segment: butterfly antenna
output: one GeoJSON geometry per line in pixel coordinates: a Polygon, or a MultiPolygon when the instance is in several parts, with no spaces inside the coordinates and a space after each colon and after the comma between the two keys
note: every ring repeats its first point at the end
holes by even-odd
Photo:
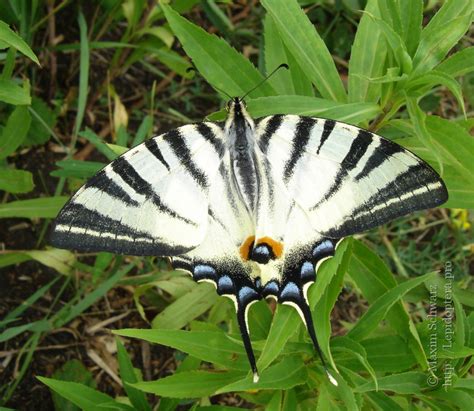
{"type": "MultiPolygon", "coordinates": [[[[225,95],[230,99],[232,99],[232,96],[231,96],[226,92],[222,89],[210,83],[201,75],[202,78],[213,88],[217,91],[220,92],[225,95]]],[[[194,72],[200,74],[198,70],[193,66],[188,68],[187,67],[186,72],[188,73],[190,72],[194,72]]]]}
{"type": "Polygon", "coordinates": [[[265,82],[279,70],[282,68],[289,69],[289,67],[286,63],[282,63],[269,74],[261,81],[255,86],[241,97],[240,100],[242,100],[253,91],[259,87],[265,82]]]}

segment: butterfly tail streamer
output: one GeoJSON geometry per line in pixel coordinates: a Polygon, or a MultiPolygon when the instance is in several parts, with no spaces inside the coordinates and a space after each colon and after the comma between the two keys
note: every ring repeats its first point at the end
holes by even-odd
{"type": "Polygon", "coordinates": [[[242,339],[251,368],[253,375],[253,382],[256,383],[259,381],[259,374],[256,363],[255,357],[251,343],[248,324],[247,317],[247,312],[251,304],[252,303],[244,304],[243,305],[240,301],[237,305],[237,319],[242,339]]]}
{"type": "Polygon", "coordinates": [[[306,301],[301,301],[298,306],[302,313],[307,330],[314,347],[320,358],[323,367],[330,381],[333,385],[337,386],[338,384],[336,380],[330,372],[321,349],[318,342],[310,308],[306,301]]]}

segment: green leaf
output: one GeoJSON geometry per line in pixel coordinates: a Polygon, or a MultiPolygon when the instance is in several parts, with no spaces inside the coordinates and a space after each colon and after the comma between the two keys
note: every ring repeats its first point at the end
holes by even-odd
{"type": "Polygon", "coordinates": [[[419,45],[413,59],[413,76],[428,72],[442,61],[452,47],[460,40],[471,24],[472,10],[472,4],[471,0],[452,0],[445,3],[422,31],[419,45]]]}
{"type": "Polygon", "coordinates": [[[434,116],[429,116],[426,120],[426,124],[429,132],[436,146],[440,153],[441,157],[453,165],[468,184],[466,188],[474,182],[474,170],[472,166],[474,163],[474,140],[470,134],[462,127],[451,121],[434,116]],[[464,149],[459,150],[459,146],[464,149]]]}
{"type": "Polygon", "coordinates": [[[218,297],[213,286],[210,284],[200,284],[191,291],[178,299],[167,307],[152,320],[152,327],[158,329],[179,329],[208,310],[216,301],[218,297]]]}
{"type": "Polygon", "coordinates": [[[148,403],[145,394],[130,385],[139,382],[129,356],[125,348],[118,338],[116,338],[117,352],[117,356],[119,364],[120,376],[124,384],[124,388],[131,403],[137,411],[151,411],[151,408],[148,403]]]}
{"type": "MultiPolygon", "coordinates": [[[[62,366],[54,372],[53,377],[54,379],[64,381],[69,381],[83,384],[92,388],[95,388],[95,381],[91,373],[80,361],[74,359],[68,361],[62,366]]],[[[56,410],[67,411],[75,411],[81,409],[68,400],[53,391],[52,394],[53,402],[56,410]]]]}
{"type": "Polygon", "coordinates": [[[320,98],[304,96],[273,96],[254,99],[248,101],[248,108],[249,112],[253,117],[257,118],[268,115],[279,114],[295,114],[307,116],[316,116],[326,118],[331,118],[340,121],[355,123],[359,123],[373,119],[380,112],[380,108],[376,104],[368,103],[359,103],[347,104],[334,102],[320,98]]]}
{"type": "Polygon", "coordinates": [[[312,83],[311,82],[282,41],[276,26],[271,16],[267,13],[264,20],[264,49],[265,67],[267,75],[282,63],[287,63],[290,69],[281,69],[277,72],[268,80],[279,93],[283,95],[295,95],[314,96],[312,83]]]}
{"type": "Polygon", "coordinates": [[[14,81],[10,79],[0,79],[0,100],[9,104],[16,105],[27,105],[31,104],[31,99],[29,89],[28,87],[21,87],[14,81]]]}
{"type": "Polygon", "coordinates": [[[26,106],[20,106],[16,107],[10,115],[4,128],[0,136],[0,161],[13,153],[21,145],[27,134],[30,126],[31,117],[26,106]]]}
{"type": "Polygon", "coordinates": [[[306,366],[300,357],[285,357],[282,361],[262,372],[258,382],[255,384],[249,376],[239,381],[227,385],[218,389],[216,393],[232,392],[237,391],[256,390],[271,389],[286,390],[305,383],[307,379],[307,375],[306,366]]]}
{"type": "Polygon", "coordinates": [[[1,333],[0,334],[0,343],[2,343],[9,340],[26,331],[36,332],[40,332],[51,331],[52,327],[50,322],[46,320],[40,320],[29,323],[17,326],[11,326],[1,333]]]}
{"type": "Polygon", "coordinates": [[[372,338],[361,341],[361,344],[366,351],[368,360],[375,371],[384,372],[398,372],[406,370],[410,368],[416,364],[416,359],[408,346],[400,336],[394,335],[372,338]]]}
{"type": "Polygon", "coordinates": [[[384,35],[387,43],[391,48],[400,68],[402,73],[410,73],[412,69],[412,60],[407,50],[404,42],[400,35],[393,30],[384,20],[376,18],[377,17],[371,15],[375,22],[379,27],[379,28],[384,35]]]}
{"type": "Polygon", "coordinates": [[[374,302],[363,316],[348,333],[347,336],[358,341],[365,338],[374,330],[378,327],[380,323],[386,316],[386,314],[395,303],[402,299],[405,294],[412,289],[421,284],[425,281],[435,276],[437,273],[429,273],[422,276],[408,280],[389,290],[374,302]]]}
{"type": "Polygon", "coordinates": [[[260,372],[261,372],[271,364],[278,356],[280,354],[289,338],[295,333],[298,328],[294,324],[300,324],[300,321],[297,312],[291,307],[283,305],[277,305],[272,324],[266,341],[261,354],[257,362],[257,366],[260,372]]]}
{"type": "Polygon", "coordinates": [[[384,68],[387,51],[386,48],[386,43],[378,26],[374,20],[370,17],[369,13],[376,17],[380,17],[378,5],[378,0],[369,0],[365,9],[368,13],[363,14],[356,33],[349,63],[349,79],[348,84],[349,102],[370,102],[375,103],[380,99],[381,91],[381,84],[372,83],[366,78],[374,78],[381,77],[384,73],[384,68]]]}
{"type": "Polygon", "coordinates": [[[101,137],[100,137],[90,129],[86,129],[86,130],[79,133],[80,136],[85,138],[95,146],[99,152],[103,154],[110,161],[111,161],[117,158],[117,154],[103,141],[101,137]]]}
{"type": "MultiPolygon", "coordinates": [[[[288,59],[284,45],[280,37],[276,26],[272,18],[269,14],[266,14],[264,20],[264,51],[265,71],[268,74],[275,68],[284,63],[288,64],[288,59]]],[[[295,92],[295,90],[290,70],[294,67],[290,67],[290,69],[281,69],[277,72],[268,80],[279,94],[286,95],[299,94],[295,92]]]]}
{"type": "Polygon", "coordinates": [[[29,171],[10,169],[0,169],[0,189],[12,193],[26,193],[34,189],[33,175],[29,171]]]}
{"type": "Polygon", "coordinates": [[[452,55],[437,66],[436,67],[436,71],[443,72],[453,77],[462,76],[474,71],[474,64],[472,63],[474,60],[474,47],[472,46],[460,51],[452,55]]]}
{"type": "Polygon", "coordinates": [[[402,38],[406,45],[407,50],[410,56],[414,56],[421,35],[423,14],[423,0],[400,0],[401,24],[402,22],[403,33],[402,38]]]}
{"type": "MultiPolygon", "coordinates": [[[[233,96],[241,96],[262,81],[263,77],[251,63],[227,43],[214,35],[209,34],[199,27],[185,19],[165,4],[160,4],[174,33],[179,39],[187,55],[191,57],[196,67],[209,83],[233,96]]],[[[263,84],[250,93],[251,97],[256,97],[274,94],[276,93],[268,82],[263,84]]]]}
{"type": "Polygon", "coordinates": [[[345,102],[347,98],[341,79],[338,73],[332,57],[323,41],[308,18],[295,0],[262,0],[262,4],[270,15],[271,15],[283,41],[288,49],[292,54],[323,97],[334,101],[345,102]]]}
{"type": "Polygon", "coordinates": [[[69,274],[72,268],[75,258],[74,254],[71,251],[58,249],[49,249],[47,250],[33,250],[25,251],[24,254],[37,261],[44,265],[54,269],[60,273],[65,275],[69,274]]]}
{"type": "Polygon", "coordinates": [[[155,329],[151,330],[123,329],[113,333],[126,337],[139,338],[146,341],[171,347],[187,353],[199,359],[219,365],[226,368],[248,371],[249,367],[246,354],[241,342],[237,342],[227,336],[224,332],[202,331],[164,330],[155,329]]]}
{"type": "Polygon", "coordinates": [[[31,49],[25,42],[21,37],[11,30],[7,24],[0,20],[0,41],[1,41],[16,49],[31,59],[35,63],[40,66],[39,60],[38,59],[31,49]]]}
{"type": "Polygon", "coordinates": [[[368,360],[367,352],[363,346],[357,342],[347,337],[339,337],[334,339],[331,343],[331,350],[333,353],[338,352],[344,352],[356,358],[370,375],[375,385],[377,386],[377,378],[374,370],[368,360]]]}
{"type": "Polygon", "coordinates": [[[57,120],[57,116],[56,112],[49,108],[49,106],[41,99],[33,95],[29,109],[30,114],[32,114],[32,119],[28,134],[22,144],[26,146],[45,144],[54,133],[53,129],[57,120]]]}
{"type": "Polygon", "coordinates": [[[49,175],[56,177],[74,177],[83,179],[91,177],[94,175],[104,167],[107,165],[104,163],[91,161],[75,160],[70,159],[56,162],[56,165],[62,169],[52,171],[49,175]]]}
{"type": "Polygon", "coordinates": [[[3,204],[0,204],[0,218],[9,218],[13,217],[24,218],[54,218],[70,197],[59,196],[59,197],[40,198],[28,200],[21,200],[3,204]]]}
{"type": "Polygon", "coordinates": [[[283,391],[279,390],[275,392],[266,406],[265,411],[281,411],[282,409],[282,392],[283,391]]]}
{"type": "MultiPolygon", "coordinates": [[[[398,285],[395,279],[381,258],[359,241],[354,241],[352,258],[348,267],[348,273],[369,303],[373,305],[380,297],[398,285]]],[[[418,335],[408,314],[404,306],[401,302],[397,302],[388,312],[385,318],[397,333],[404,339],[422,367],[427,367],[427,359],[418,335]]]]}
{"type": "Polygon", "coordinates": [[[439,84],[448,88],[453,94],[457,100],[465,116],[465,109],[461,86],[452,76],[441,71],[433,70],[418,77],[411,78],[405,88],[409,95],[415,95],[419,97],[425,94],[435,86],[439,84]],[[419,93],[413,93],[419,88],[425,88],[419,93]]]}
{"type": "Polygon", "coordinates": [[[217,372],[195,371],[185,371],[151,382],[140,382],[132,385],[136,388],[146,392],[165,397],[178,398],[198,398],[213,395],[219,389],[239,380],[245,375],[240,371],[217,372]]]}
{"type": "MultiPolygon", "coordinates": [[[[378,378],[378,389],[383,390],[392,391],[399,394],[421,394],[421,389],[426,386],[427,375],[419,372],[405,372],[407,373],[394,374],[387,376],[378,378]]],[[[367,382],[356,387],[355,392],[364,392],[377,390],[373,382],[367,382]]]]}
{"type": "Polygon", "coordinates": [[[40,381],[46,385],[51,389],[78,406],[79,407],[86,410],[114,410],[133,411],[133,408],[125,404],[117,402],[111,397],[82,384],[74,382],[63,381],[42,377],[37,377],[40,381]]]}
{"type": "MultiPolygon", "coordinates": [[[[378,105],[371,103],[355,103],[343,104],[315,97],[301,96],[270,96],[249,100],[247,108],[250,114],[255,118],[276,114],[294,114],[308,116],[316,116],[325,118],[329,118],[350,123],[357,124],[373,119],[381,111],[378,105]]],[[[225,116],[223,112],[218,112],[207,117],[211,120],[220,120],[225,116]]]]}
{"type": "Polygon", "coordinates": [[[349,238],[342,241],[338,246],[337,255],[330,260],[324,265],[325,269],[317,273],[317,280],[314,286],[308,290],[308,295],[316,329],[316,333],[319,345],[323,353],[333,368],[337,371],[330,349],[331,327],[330,318],[331,312],[343,286],[343,281],[346,270],[352,254],[352,239],[349,238]]]}

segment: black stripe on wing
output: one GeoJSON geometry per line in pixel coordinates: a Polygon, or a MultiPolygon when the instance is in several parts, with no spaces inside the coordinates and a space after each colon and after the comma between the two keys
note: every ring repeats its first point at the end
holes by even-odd
{"type": "Polygon", "coordinates": [[[265,130],[260,138],[258,143],[260,148],[262,152],[266,154],[268,149],[269,144],[272,137],[278,129],[282,123],[284,115],[275,115],[269,119],[266,125],[265,130]]]}
{"type": "Polygon", "coordinates": [[[183,166],[187,171],[199,185],[203,188],[208,188],[209,184],[206,174],[198,167],[192,158],[191,152],[179,130],[180,129],[176,129],[168,132],[163,136],[163,140],[168,143],[174,154],[180,161],[183,166]]]}
{"type": "Polygon", "coordinates": [[[144,196],[152,201],[160,211],[172,217],[182,221],[188,224],[196,226],[196,223],[186,217],[182,216],[165,204],[162,201],[154,190],[151,184],[144,180],[130,163],[123,157],[118,157],[111,165],[113,171],[122,178],[125,183],[133,189],[136,193],[144,196]]]}
{"type": "Polygon", "coordinates": [[[352,211],[351,216],[338,227],[332,229],[324,234],[330,237],[341,237],[368,230],[414,211],[436,207],[447,201],[448,193],[445,184],[434,170],[428,165],[423,163],[412,166],[398,176],[389,184],[372,196],[368,200],[352,211]]]}
{"type": "Polygon", "coordinates": [[[404,148],[397,144],[389,140],[384,139],[380,139],[380,145],[376,148],[367,161],[363,168],[355,177],[356,181],[360,180],[365,177],[371,172],[377,168],[386,160],[390,157],[398,153],[405,152],[407,151],[404,148]]]}
{"type": "Polygon", "coordinates": [[[128,195],[121,186],[116,183],[111,179],[106,174],[105,170],[102,170],[86,182],[85,188],[95,188],[105,193],[111,197],[118,199],[124,202],[127,206],[131,206],[135,207],[139,206],[139,203],[128,195]]]}
{"type": "Polygon", "coordinates": [[[298,161],[304,153],[310,138],[312,128],[316,124],[317,120],[309,117],[301,117],[297,124],[294,138],[292,142],[292,151],[289,159],[285,165],[284,170],[284,179],[287,183],[293,174],[294,169],[298,161]]]}
{"type": "Polygon", "coordinates": [[[107,251],[119,254],[127,254],[141,256],[151,255],[160,256],[181,254],[190,250],[184,247],[171,245],[158,238],[154,238],[149,234],[122,224],[118,221],[71,201],[63,209],[55,221],[50,237],[50,243],[54,246],[60,248],[73,249],[86,252],[107,251]]]}
{"type": "Polygon", "coordinates": [[[354,139],[348,152],[342,161],[333,183],[320,201],[310,209],[313,210],[320,206],[320,204],[326,201],[331,197],[339,190],[348,174],[352,169],[356,168],[359,161],[364,155],[373,140],[373,134],[365,130],[360,129],[356,139],[354,139]]]}
{"type": "Polygon", "coordinates": [[[223,157],[225,149],[223,142],[217,137],[212,129],[208,124],[204,123],[197,123],[196,126],[197,131],[203,136],[205,140],[212,144],[212,145],[221,159],[223,157]]]}
{"type": "Polygon", "coordinates": [[[316,153],[319,154],[322,147],[326,141],[330,136],[334,128],[336,123],[334,120],[328,119],[324,121],[324,125],[323,130],[320,141],[316,153]]]}
{"type": "Polygon", "coordinates": [[[154,138],[147,140],[145,143],[146,148],[150,151],[150,153],[154,156],[165,166],[168,171],[170,171],[170,167],[168,163],[167,163],[160,150],[155,138],[154,138]]]}

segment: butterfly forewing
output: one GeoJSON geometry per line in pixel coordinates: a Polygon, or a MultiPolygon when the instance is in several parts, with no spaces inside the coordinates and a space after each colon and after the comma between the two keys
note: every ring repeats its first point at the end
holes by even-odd
{"type": "Polygon", "coordinates": [[[290,195],[307,213],[313,228],[323,235],[334,239],[365,231],[413,211],[437,206],[447,201],[447,192],[443,182],[432,168],[413,154],[394,143],[368,131],[336,121],[288,115],[284,116],[273,116],[262,119],[257,130],[257,138],[260,149],[265,153],[272,167],[276,179],[284,183],[290,195]]]}
{"type": "Polygon", "coordinates": [[[63,208],[55,221],[51,238],[52,244],[59,247],[88,251],[106,251],[136,255],[178,255],[200,244],[206,234],[208,221],[209,185],[217,172],[224,154],[224,140],[222,128],[212,123],[201,123],[196,125],[187,125],[152,139],[132,149],[114,161],[89,180],[71,199],[63,208]]]}

